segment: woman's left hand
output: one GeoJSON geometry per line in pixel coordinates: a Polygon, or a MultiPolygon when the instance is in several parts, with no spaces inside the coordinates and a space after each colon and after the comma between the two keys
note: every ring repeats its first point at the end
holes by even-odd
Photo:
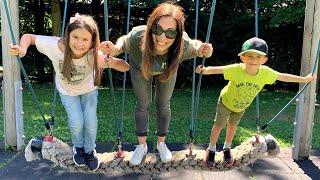
{"type": "Polygon", "coordinates": [[[202,43],[200,47],[197,52],[199,58],[200,57],[207,57],[205,58],[211,57],[213,50],[212,44],[208,43],[202,43]]]}

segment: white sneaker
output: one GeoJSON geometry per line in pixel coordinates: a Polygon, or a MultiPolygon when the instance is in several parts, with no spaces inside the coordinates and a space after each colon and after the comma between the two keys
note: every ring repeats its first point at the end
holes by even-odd
{"type": "Polygon", "coordinates": [[[141,164],[142,159],[143,159],[147,152],[147,144],[139,144],[136,148],[129,162],[131,162],[129,163],[133,165],[137,165],[141,164]]]}
{"type": "Polygon", "coordinates": [[[166,163],[172,160],[172,154],[170,150],[169,150],[164,142],[159,142],[161,143],[157,144],[157,148],[160,156],[160,160],[161,159],[163,163],[166,163]]]}

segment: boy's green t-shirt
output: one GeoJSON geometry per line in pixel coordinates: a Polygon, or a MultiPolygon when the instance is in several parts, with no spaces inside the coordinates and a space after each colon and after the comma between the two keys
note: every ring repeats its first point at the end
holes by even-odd
{"type": "Polygon", "coordinates": [[[223,88],[220,94],[223,104],[231,110],[231,111],[238,112],[244,111],[247,107],[249,107],[252,102],[257,95],[263,88],[265,84],[273,84],[277,79],[279,72],[276,71],[264,65],[260,66],[258,74],[253,76],[246,73],[244,69],[244,63],[234,64],[226,66],[223,70],[224,79],[229,81],[228,85],[223,88]]]}

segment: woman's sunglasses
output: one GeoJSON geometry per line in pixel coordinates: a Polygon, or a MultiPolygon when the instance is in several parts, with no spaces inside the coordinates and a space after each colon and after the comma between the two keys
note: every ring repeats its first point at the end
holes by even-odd
{"type": "Polygon", "coordinates": [[[152,29],[152,33],[159,36],[160,35],[163,33],[165,33],[165,36],[169,39],[174,39],[176,37],[177,33],[178,32],[174,29],[172,28],[166,29],[168,30],[163,30],[163,28],[158,24],[154,24],[156,25],[153,25],[152,29]]]}

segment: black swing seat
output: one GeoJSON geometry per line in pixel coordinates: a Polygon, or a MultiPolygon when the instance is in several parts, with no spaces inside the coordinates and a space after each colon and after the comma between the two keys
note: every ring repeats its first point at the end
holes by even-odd
{"type": "MultiPolygon", "coordinates": [[[[154,174],[162,172],[188,169],[193,170],[222,171],[239,168],[251,164],[258,158],[268,155],[273,156],[277,155],[280,151],[278,143],[270,134],[265,137],[259,135],[259,142],[255,142],[255,137],[250,138],[231,150],[234,159],[232,167],[224,167],[223,153],[219,151],[216,155],[214,168],[209,168],[205,165],[204,161],[206,154],[206,150],[193,150],[195,155],[189,156],[186,154],[186,150],[172,152],[173,158],[171,162],[166,163],[162,163],[158,154],[148,153],[140,165],[136,166],[131,165],[129,161],[133,153],[125,151],[125,158],[118,158],[115,156],[117,152],[96,153],[101,163],[99,169],[94,173],[121,174],[133,173],[154,174]]],[[[86,167],[77,167],[74,163],[72,157],[72,148],[67,144],[58,139],[54,139],[54,142],[43,141],[41,152],[43,158],[51,161],[56,165],[66,169],[72,172],[92,172],[86,167]]],[[[39,159],[40,152],[32,152],[31,147],[31,139],[25,150],[25,156],[27,161],[31,161],[39,159]]]]}

